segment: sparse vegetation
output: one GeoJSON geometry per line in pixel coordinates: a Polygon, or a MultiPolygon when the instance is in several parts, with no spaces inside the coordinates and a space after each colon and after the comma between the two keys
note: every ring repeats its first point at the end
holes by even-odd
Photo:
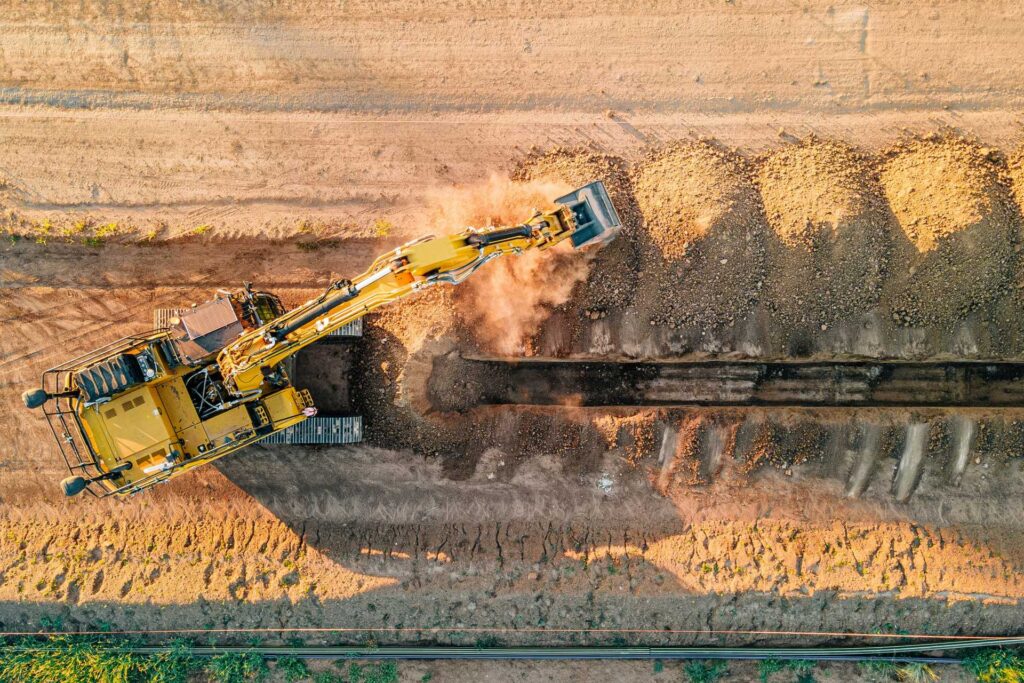
{"type": "Polygon", "coordinates": [[[219,683],[245,683],[251,681],[263,681],[269,673],[269,667],[261,655],[253,651],[239,653],[226,653],[213,658],[210,662],[208,670],[213,680],[219,683]]]}
{"type": "Polygon", "coordinates": [[[904,681],[908,683],[928,683],[940,680],[938,675],[929,665],[922,663],[907,663],[898,667],[896,677],[898,681],[904,681]]]}
{"type": "Polygon", "coordinates": [[[349,663],[347,669],[347,683],[398,683],[398,668],[396,662],[385,662],[361,665],[354,662],[349,663]]]}
{"type": "Polygon", "coordinates": [[[304,661],[294,657],[282,657],[276,661],[275,670],[284,676],[285,681],[292,683],[310,678],[310,672],[304,661]]]}
{"type": "Polygon", "coordinates": [[[791,668],[796,674],[796,679],[797,683],[814,683],[815,679],[813,673],[816,663],[810,660],[791,660],[787,663],[787,667],[791,668]]]}
{"type": "Polygon", "coordinates": [[[68,637],[56,639],[46,642],[22,642],[6,647],[0,655],[0,680],[30,683],[44,683],[85,680],[106,681],[113,683],[126,683],[143,672],[143,660],[125,652],[97,645],[91,642],[68,637]]]}
{"type": "Polygon", "coordinates": [[[392,232],[393,226],[390,222],[383,218],[379,218],[374,222],[373,231],[374,236],[378,238],[384,238],[389,236],[392,232]]]}
{"type": "Polygon", "coordinates": [[[95,238],[104,239],[120,234],[121,229],[118,223],[114,222],[110,222],[98,227],[95,231],[95,238]]]}
{"type": "Polygon", "coordinates": [[[106,683],[128,683],[136,681],[147,681],[153,683],[185,683],[201,668],[189,652],[187,644],[177,642],[169,652],[150,657],[144,657],[132,653],[122,646],[108,642],[71,636],[62,636],[46,641],[26,639],[9,644],[0,651],[0,680],[24,683],[56,683],[84,681],[102,681],[106,683]]]}
{"type": "Polygon", "coordinates": [[[728,667],[727,662],[720,660],[715,660],[711,661],[692,661],[687,663],[684,667],[684,672],[687,678],[690,683],[715,683],[728,674],[728,667]]]}
{"type": "Polygon", "coordinates": [[[763,683],[767,683],[773,674],[782,671],[785,667],[784,663],[776,659],[765,659],[760,662],[758,668],[759,680],[763,683]]]}
{"type": "Polygon", "coordinates": [[[61,233],[64,238],[74,238],[88,231],[93,225],[91,219],[85,218],[76,221],[69,226],[62,229],[61,233]]]}
{"type": "Polygon", "coordinates": [[[1014,651],[1002,649],[987,649],[978,652],[964,659],[964,667],[975,676],[980,683],[1024,683],[1024,659],[1014,651]]]}
{"type": "Polygon", "coordinates": [[[192,676],[203,668],[203,663],[192,655],[189,644],[184,641],[175,641],[170,651],[156,656],[150,659],[148,670],[150,683],[188,683],[192,676]]]}

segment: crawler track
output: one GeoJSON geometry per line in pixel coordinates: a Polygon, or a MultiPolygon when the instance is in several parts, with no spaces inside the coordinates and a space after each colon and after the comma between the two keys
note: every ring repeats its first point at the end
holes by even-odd
{"type": "Polygon", "coordinates": [[[449,356],[435,360],[431,391],[434,401],[450,402],[449,408],[464,409],[480,405],[674,406],[881,407],[953,407],[1018,408],[1024,405],[1024,362],[970,362],[791,361],[769,362],[715,360],[656,362],[582,361],[543,359],[516,360],[449,356]],[[445,397],[437,376],[461,378],[456,396],[445,397]]]}

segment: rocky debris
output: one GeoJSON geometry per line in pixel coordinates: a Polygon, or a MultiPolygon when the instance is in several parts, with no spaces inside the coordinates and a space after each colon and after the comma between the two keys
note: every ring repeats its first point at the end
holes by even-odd
{"type": "Polygon", "coordinates": [[[637,279],[639,249],[645,236],[641,228],[642,218],[634,200],[632,184],[626,164],[621,158],[580,149],[556,148],[546,152],[533,152],[522,161],[512,175],[513,180],[522,181],[551,180],[578,187],[595,180],[603,181],[623,225],[622,231],[614,241],[602,247],[595,256],[587,279],[578,286],[567,308],[578,315],[595,319],[594,314],[616,307],[626,306],[630,303],[637,279]]]}
{"type": "MultiPolygon", "coordinates": [[[[606,183],[625,225],[620,239],[594,254],[588,277],[573,288],[570,298],[537,325],[536,341],[551,336],[580,340],[579,330],[601,328],[614,335],[627,326],[652,335],[651,356],[729,351],[700,341],[730,334],[729,328],[753,315],[788,341],[788,354],[817,353],[819,339],[862,329],[868,313],[880,328],[878,348],[894,355],[942,350],[937,340],[952,339],[962,346],[946,349],[997,348],[991,339],[1005,338],[1006,355],[1019,355],[1020,336],[1004,326],[1024,312],[1020,290],[1014,287],[1020,217],[1010,198],[1009,179],[1022,168],[1017,156],[1005,167],[1003,157],[960,138],[942,136],[904,142],[877,160],[844,144],[809,139],[748,161],[709,142],[686,142],[651,152],[628,170],[623,160],[589,151],[560,149],[528,156],[516,172],[516,182],[576,186],[599,178],[606,183]]],[[[361,353],[356,409],[366,416],[372,442],[441,457],[448,477],[469,478],[486,448],[499,448],[511,478],[519,464],[541,453],[596,473],[601,452],[618,449],[633,463],[654,439],[649,423],[632,433],[612,421],[584,419],[567,405],[556,415],[531,409],[467,409],[473,396],[505,378],[465,376],[438,362],[440,347],[460,353],[479,351],[479,340],[458,310],[467,308],[466,287],[438,288],[373,315],[361,353]]],[[[753,470],[767,463],[787,470],[823,446],[820,433],[808,428],[779,430],[769,427],[743,438],[755,442],[745,465],[753,470]]],[[[558,342],[535,347],[589,353],[578,344],[558,342]]],[[[621,354],[613,336],[607,347],[621,354]]]]}

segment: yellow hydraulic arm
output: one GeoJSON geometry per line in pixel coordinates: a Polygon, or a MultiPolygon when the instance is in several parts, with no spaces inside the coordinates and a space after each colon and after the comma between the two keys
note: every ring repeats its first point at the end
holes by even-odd
{"type": "Polygon", "coordinates": [[[264,381],[264,374],[301,349],[375,309],[426,287],[440,283],[458,284],[489,260],[507,254],[518,254],[531,249],[544,250],[568,238],[576,248],[610,240],[620,228],[619,219],[602,183],[597,181],[555,200],[559,208],[549,213],[538,213],[521,225],[478,230],[471,228],[457,234],[439,237],[428,236],[408,243],[378,258],[366,272],[354,279],[335,282],[319,297],[242,336],[222,349],[217,360],[225,387],[231,394],[241,397],[258,391],[264,381]]]}

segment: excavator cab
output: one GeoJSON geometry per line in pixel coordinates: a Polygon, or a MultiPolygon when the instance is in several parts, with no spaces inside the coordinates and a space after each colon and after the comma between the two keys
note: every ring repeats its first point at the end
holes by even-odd
{"type": "Polygon", "coordinates": [[[594,181],[568,194],[554,200],[554,203],[566,207],[572,214],[575,227],[570,237],[574,248],[581,249],[588,246],[607,243],[615,237],[621,228],[621,221],[602,182],[594,181]]]}

